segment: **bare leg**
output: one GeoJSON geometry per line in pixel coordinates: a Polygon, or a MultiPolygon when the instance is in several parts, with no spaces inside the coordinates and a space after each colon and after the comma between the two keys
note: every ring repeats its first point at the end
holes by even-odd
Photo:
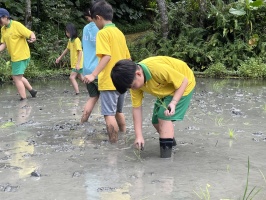
{"type": "Polygon", "coordinates": [[[117,112],[115,116],[119,129],[119,131],[125,133],[126,132],[126,128],[125,117],[123,113],[121,113],[117,112]]]}
{"type": "Polygon", "coordinates": [[[88,117],[89,118],[94,107],[99,98],[99,96],[95,96],[97,97],[90,97],[86,103],[84,107],[83,116],[82,114],[81,123],[82,124],[87,121],[88,121],[88,117]]]}
{"type": "Polygon", "coordinates": [[[76,80],[76,78],[78,74],[75,72],[71,72],[70,77],[69,77],[72,84],[77,95],[79,93],[79,89],[78,84],[76,80]]]}
{"type": "Polygon", "coordinates": [[[84,77],[83,76],[82,74],[78,74],[77,76],[79,79],[79,80],[83,82],[84,77]]]}
{"type": "Polygon", "coordinates": [[[112,143],[116,143],[118,139],[118,126],[115,116],[104,116],[105,118],[106,123],[107,131],[109,137],[109,141],[112,143]]]}
{"type": "Polygon", "coordinates": [[[160,138],[173,138],[174,136],[174,128],[173,123],[172,121],[168,121],[159,119],[159,130],[160,138]]]}
{"type": "Polygon", "coordinates": [[[15,81],[15,84],[17,88],[19,94],[22,99],[25,99],[26,97],[26,93],[24,84],[22,80],[23,76],[24,75],[14,75],[12,76],[14,83],[15,81]]]}
{"type": "Polygon", "coordinates": [[[32,89],[32,87],[28,81],[25,77],[22,77],[22,81],[25,87],[28,91],[31,91],[32,89]]]}
{"type": "Polygon", "coordinates": [[[153,124],[154,127],[159,134],[159,124],[153,124]]]}

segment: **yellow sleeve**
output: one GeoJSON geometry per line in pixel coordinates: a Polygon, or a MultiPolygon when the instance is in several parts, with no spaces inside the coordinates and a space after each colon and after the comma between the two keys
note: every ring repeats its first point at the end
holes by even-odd
{"type": "Polygon", "coordinates": [[[82,47],[81,42],[79,38],[76,38],[75,43],[76,48],[78,51],[82,50],[82,47]]]}
{"type": "Polygon", "coordinates": [[[134,90],[130,89],[131,96],[132,106],[133,107],[140,107],[142,104],[143,96],[144,98],[143,91],[139,89],[138,90],[134,90]]]}
{"type": "Polygon", "coordinates": [[[19,22],[17,24],[17,29],[19,33],[20,34],[26,38],[29,38],[32,32],[32,31],[27,28],[22,24],[19,22]]]}
{"type": "Polygon", "coordinates": [[[100,59],[103,55],[107,55],[111,56],[111,52],[110,45],[108,41],[108,34],[103,34],[103,32],[101,31],[99,31],[96,37],[96,54],[100,59]]]}

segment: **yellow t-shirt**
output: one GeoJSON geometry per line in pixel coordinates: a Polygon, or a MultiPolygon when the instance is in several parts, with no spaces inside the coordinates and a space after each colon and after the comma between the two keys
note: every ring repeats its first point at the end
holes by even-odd
{"type": "Polygon", "coordinates": [[[146,80],[145,84],[139,89],[135,90],[130,90],[131,94],[132,104],[133,107],[138,107],[142,105],[142,100],[144,96],[143,93],[146,92],[151,94],[156,97],[161,98],[168,96],[173,96],[175,91],[180,87],[185,77],[188,79],[188,84],[186,89],[183,95],[184,96],[188,95],[194,88],[196,84],[195,78],[193,72],[186,63],[180,60],[173,58],[165,56],[157,56],[155,57],[151,57],[144,60],[138,63],[142,67],[146,80]]]}
{"type": "Polygon", "coordinates": [[[117,62],[122,59],[128,59],[130,58],[130,54],[127,46],[125,37],[123,33],[113,24],[108,24],[102,29],[97,33],[96,42],[96,54],[100,60],[104,56],[102,55],[107,55],[111,56],[111,59],[105,67],[99,74],[98,76],[99,84],[98,86],[100,91],[107,90],[117,90],[114,86],[110,76],[112,68],[113,68],[116,63],[117,62]]]}
{"type": "MultiPolygon", "coordinates": [[[[70,53],[71,68],[73,69],[74,68],[75,70],[76,66],[76,65],[78,61],[79,51],[82,51],[82,47],[80,39],[78,37],[73,40],[69,39],[67,47],[69,49],[70,53]]],[[[82,52],[82,57],[80,61],[80,66],[79,64],[80,69],[83,68],[83,54],[82,52]]]]}
{"type": "Polygon", "coordinates": [[[4,26],[1,28],[1,43],[5,43],[12,62],[15,62],[23,60],[30,58],[30,52],[28,44],[26,40],[28,38],[29,38],[32,32],[31,30],[27,29],[24,25],[19,22],[12,20],[11,20],[9,24],[10,25],[4,26]]]}

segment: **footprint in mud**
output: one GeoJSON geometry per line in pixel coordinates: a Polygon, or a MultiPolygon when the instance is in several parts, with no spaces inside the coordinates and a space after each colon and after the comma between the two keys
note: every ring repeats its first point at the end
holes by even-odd
{"type": "Polygon", "coordinates": [[[17,191],[19,187],[20,186],[13,186],[8,183],[4,185],[0,185],[0,191],[5,192],[17,192],[17,191]]]}

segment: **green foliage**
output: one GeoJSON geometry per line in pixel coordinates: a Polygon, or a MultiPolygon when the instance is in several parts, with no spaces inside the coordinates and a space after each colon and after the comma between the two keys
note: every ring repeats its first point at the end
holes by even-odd
{"type": "Polygon", "coordinates": [[[211,66],[207,69],[205,71],[206,76],[213,77],[223,77],[227,75],[227,70],[225,66],[221,63],[217,62],[219,63],[217,63],[210,65],[211,66]]]}
{"type": "MultiPolygon", "coordinates": [[[[202,4],[202,1],[197,1],[189,0],[187,1],[179,1],[175,3],[168,2],[168,14],[170,31],[167,39],[161,39],[159,27],[160,20],[156,17],[154,23],[156,27],[153,27],[154,35],[152,39],[147,40],[148,44],[143,44],[144,39],[134,42],[132,49],[143,47],[148,49],[146,51],[150,55],[165,55],[175,57],[183,60],[188,63],[190,67],[197,71],[205,71],[208,76],[216,77],[228,75],[233,73],[233,71],[237,71],[241,64],[241,72],[243,76],[248,77],[243,71],[253,71],[250,69],[243,69],[243,61],[252,58],[256,59],[265,57],[266,53],[266,36],[265,32],[266,22],[266,5],[260,0],[251,2],[247,1],[239,1],[205,0],[206,4],[202,4]],[[245,15],[236,14],[242,10],[245,12],[245,15]]],[[[143,59],[146,54],[138,53],[133,55],[139,59],[143,59]]],[[[263,73],[260,71],[253,76],[259,75],[261,78],[263,73]]]]}
{"type": "Polygon", "coordinates": [[[7,80],[11,78],[11,67],[9,59],[9,56],[8,56],[6,51],[5,50],[2,54],[1,52],[0,61],[0,82],[5,82],[3,81],[7,80]]]}
{"type": "Polygon", "coordinates": [[[243,61],[240,65],[238,69],[238,72],[240,76],[248,78],[266,78],[266,65],[265,61],[264,61],[260,58],[250,58],[250,59],[243,61]]]}

